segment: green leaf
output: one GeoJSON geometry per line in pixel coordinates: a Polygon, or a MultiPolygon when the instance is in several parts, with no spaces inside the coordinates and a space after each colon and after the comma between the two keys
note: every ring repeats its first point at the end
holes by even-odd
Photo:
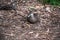
{"type": "Polygon", "coordinates": [[[46,4],[55,5],[60,6],[60,0],[37,0],[41,3],[42,1],[42,4],[46,4]]]}

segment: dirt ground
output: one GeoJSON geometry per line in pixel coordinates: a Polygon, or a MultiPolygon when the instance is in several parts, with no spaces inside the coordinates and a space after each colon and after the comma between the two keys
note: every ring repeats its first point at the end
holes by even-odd
{"type": "Polygon", "coordinates": [[[17,0],[18,2],[16,11],[12,10],[0,10],[0,40],[60,40],[60,8],[56,7],[52,7],[51,5],[44,6],[41,4],[36,0],[17,0]],[[30,11],[32,11],[32,13],[35,12],[37,12],[39,18],[39,22],[32,24],[27,21],[25,17],[29,14],[30,11]],[[45,9],[47,8],[45,7],[50,7],[51,10],[50,11],[45,9]],[[17,12],[17,13],[16,14],[16,12],[17,12]],[[22,16],[21,17],[21,15],[22,15],[22,16]]]}

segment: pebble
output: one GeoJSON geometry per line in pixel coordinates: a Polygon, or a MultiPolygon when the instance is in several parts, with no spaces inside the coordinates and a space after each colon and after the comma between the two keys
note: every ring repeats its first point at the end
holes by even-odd
{"type": "Polygon", "coordinates": [[[46,11],[51,13],[51,8],[50,7],[46,7],[46,11]]]}
{"type": "Polygon", "coordinates": [[[38,17],[37,13],[30,13],[29,15],[28,13],[27,20],[27,21],[34,24],[35,23],[38,21],[38,17]]]}

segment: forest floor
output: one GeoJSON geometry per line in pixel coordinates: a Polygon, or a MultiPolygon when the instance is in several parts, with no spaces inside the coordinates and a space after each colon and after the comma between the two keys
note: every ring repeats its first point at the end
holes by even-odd
{"type": "Polygon", "coordinates": [[[60,8],[58,7],[54,7],[50,5],[46,5],[46,6],[43,5],[38,2],[36,1],[38,0],[22,0],[18,1],[16,12],[17,12],[16,14],[14,10],[0,10],[0,40],[60,40],[60,8]],[[31,10],[33,14],[35,11],[39,16],[39,22],[32,24],[27,21],[24,17],[26,17],[29,13],[31,10]],[[22,15],[22,16],[21,17],[21,15],[22,15]]]}

